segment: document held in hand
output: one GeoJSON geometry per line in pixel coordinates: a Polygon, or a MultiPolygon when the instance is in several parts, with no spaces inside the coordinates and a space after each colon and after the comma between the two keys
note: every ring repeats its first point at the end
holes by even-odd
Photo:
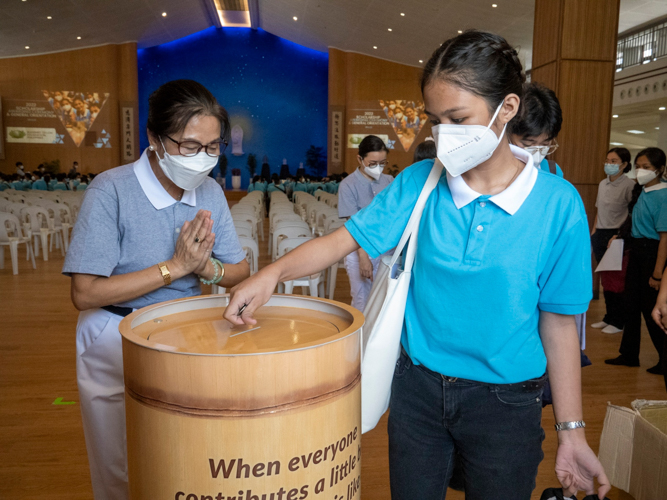
{"type": "Polygon", "coordinates": [[[624,244],[624,239],[614,239],[611,243],[604,255],[595,271],[595,272],[608,271],[621,271],[622,267],[624,244]]]}

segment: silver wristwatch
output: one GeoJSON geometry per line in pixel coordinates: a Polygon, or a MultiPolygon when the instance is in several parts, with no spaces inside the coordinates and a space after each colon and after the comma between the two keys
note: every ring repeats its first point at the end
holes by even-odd
{"type": "Polygon", "coordinates": [[[584,421],[573,421],[571,422],[562,422],[555,425],[555,427],[556,431],[569,430],[573,430],[579,428],[585,428],[586,425],[584,421]]]}

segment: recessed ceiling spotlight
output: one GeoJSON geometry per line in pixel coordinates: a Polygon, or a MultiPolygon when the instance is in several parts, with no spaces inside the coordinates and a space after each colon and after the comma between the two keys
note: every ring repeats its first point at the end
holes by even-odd
{"type": "Polygon", "coordinates": [[[644,134],[645,132],[640,130],[636,130],[632,129],[634,130],[630,130],[626,131],[629,133],[636,134],[644,134]]]}
{"type": "Polygon", "coordinates": [[[614,118],[618,118],[620,116],[616,114],[612,116],[614,118]]]}
{"type": "Polygon", "coordinates": [[[659,107],[660,112],[661,111],[663,111],[667,108],[663,107],[659,107]]]}
{"type": "Polygon", "coordinates": [[[625,144],[618,142],[610,142],[610,145],[617,146],[622,146],[625,144]]]}
{"type": "Polygon", "coordinates": [[[401,13],[400,15],[404,17],[405,15],[405,13],[401,13]]]}
{"type": "Polygon", "coordinates": [[[163,12],[162,15],[162,17],[167,17],[167,13],[165,12],[163,12]]]}
{"type": "Polygon", "coordinates": [[[419,63],[423,63],[423,60],[419,60],[419,63]]]}
{"type": "Polygon", "coordinates": [[[493,9],[494,8],[497,8],[498,5],[496,4],[492,4],[493,9]]]}
{"type": "Polygon", "coordinates": [[[462,34],[464,32],[462,30],[458,30],[458,34],[462,34]]]}
{"type": "Polygon", "coordinates": [[[297,15],[296,17],[295,15],[293,18],[294,21],[297,21],[298,19],[297,15]]]}
{"type": "Polygon", "coordinates": [[[660,127],[655,127],[655,130],[660,130],[660,127]]]}
{"type": "Polygon", "coordinates": [[[373,49],[377,49],[377,46],[373,46],[373,49]]]}
{"type": "Polygon", "coordinates": [[[47,16],[47,19],[50,20],[52,19],[52,16],[47,16]]]}
{"type": "MultiPolygon", "coordinates": [[[[25,49],[29,49],[30,47],[29,46],[25,46],[25,49]]],[[[26,0],[24,0],[24,1],[25,1],[26,0]]]]}
{"type": "Polygon", "coordinates": [[[81,36],[77,36],[77,40],[81,40],[81,36]]]}
{"type": "Polygon", "coordinates": [[[393,31],[392,28],[388,28],[389,33],[390,32],[393,31]]]}

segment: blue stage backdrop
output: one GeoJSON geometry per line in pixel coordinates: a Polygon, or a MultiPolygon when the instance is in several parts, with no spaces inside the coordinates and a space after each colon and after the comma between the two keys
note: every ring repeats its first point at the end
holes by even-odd
{"type": "Polygon", "coordinates": [[[262,158],[268,156],[271,173],[279,173],[283,158],[287,159],[290,172],[295,174],[300,162],[305,162],[306,151],[312,145],[326,149],[327,138],[328,54],[310,49],[280,38],[260,29],[228,28],[221,29],[211,28],[178,40],[138,51],[139,109],[142,150],[148,146],[146,127],[149,94],[166,81],[178,79],[193,79],[205,85],[228,111],[232,127],[237,124],[243,129],[242,156],[233,156],[231,140],[226,154],[228,159],[227,186],[231,190],[231,170],[238,167],[242,174],[242,188],[248,187],[249,173],[247,167],[248,154],[257,156],[257,174],[261,174],[262,158]]]}

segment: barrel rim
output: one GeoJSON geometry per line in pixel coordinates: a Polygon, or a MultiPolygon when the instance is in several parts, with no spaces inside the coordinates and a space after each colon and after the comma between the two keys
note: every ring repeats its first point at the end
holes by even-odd
{"type": "MultiPolygon", "coordinates": [[[[213,357],[239,357],[284,354],[313,349],[343,340],[359,332],[364,324],[364,318],[362,313],[349,305],[336,301],[324,298],[287,294],[273,294],[269,300],[264,306],[277,306],[276,302],[281,302],[286,299],[292,302],[308,302],[312,304],[327,304],[328,308],[336,308],[350,314],[352,321],[350,326],[340,332],[338,337],[332,340],[305,347],[267,352],[245,353],[205,353],[178,351],[175,347],[151,342],[134,333],[133,328],[162,315],[154,313],[166,306],[180,303],[184,304],[190,302],[205,303],[209,301],[227,301],[221,306],[228,306],[230,294],[210,294],[171,300],[155,304],[136,310],[122,320],[119,325],[119,331],[123,339],[135,345],[155,351],[181,355],[213,357]]],[[[295,303],[285,306],[311,310],[316,308],[299,307],[295,303]]],[[[189,311],[193,309],[187,308],[173,313],[189,311]]],[[[194,309],[209,309],[209,307],[198,307],[194,309]]]]}

